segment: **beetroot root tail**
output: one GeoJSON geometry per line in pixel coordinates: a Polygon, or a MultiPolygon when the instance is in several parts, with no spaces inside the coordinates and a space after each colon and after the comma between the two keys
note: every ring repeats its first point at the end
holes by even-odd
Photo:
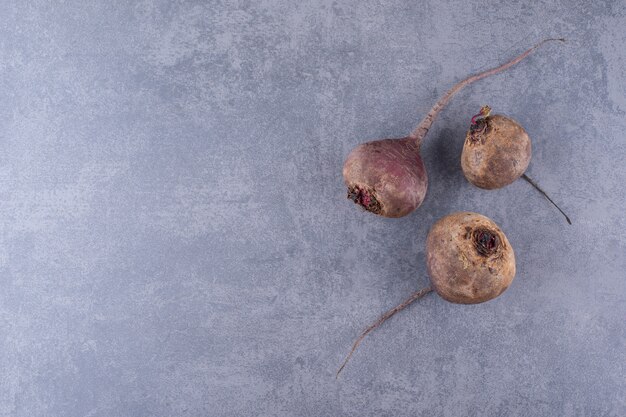
{"type": "Polygon", "coordinates": [[[572,221],[571,220],[567,215],[550,197],[539,185],[526,174],[525,173],[521,176],[525,180],[544,196],[565,218],[568,224],[572,225],[572,221]]]}
{"type": "Polygon", "coordinates": [[[453,96],[465,87],[477,81],[487,77],[504,71],[515,65],[523,60],[535,50],[547,42],[556,41],[565,42],[565,38],[549,38],[543,40],[521,54],[509,61],[501,65],[468,77],[455,85],[442,96],[435,104],[418,126],[413,130],[409,136],[419,146],[429,130],[432,124],[438,115],[448,103],[453,96]]]}
{"type": "Polygon", "coordinates": [[[413,293],[410,297],[400,304],[383,314],[379,319],[364,330],[354,343],[351,349],[336,374],[336,378],[338,378],[340,374],[364,338],[372,331],[381,325],[398,312],[404,309],[417,300],[429,293],[433,291],[433,287],[427,287],[413,293]]]}

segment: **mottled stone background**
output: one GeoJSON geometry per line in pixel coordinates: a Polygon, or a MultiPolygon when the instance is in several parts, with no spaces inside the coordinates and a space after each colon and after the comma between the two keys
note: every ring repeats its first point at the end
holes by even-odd
{"type": "Polygon", "coordinates": [[[0,415],[25,417],[206,416],[625,416],[626,407],[626,1],[610,1],[294,1],[3,1],[0,19],[0,415]],[[381,313],[427,283],[424,248],[427,231],[436,219],[456,210],[475,210],[498,221],[516,250],[519,273],[510,289],[496,300],[476,306],[452,305],[432,295],[403,312],[366,340],[338,381],[334,373],[357,334],[381,313]],[[361,212],[345,198],[340,166],[351,148],[364,140],[405,135],[444,91],[467,74],[495,65],[547,36],[566,36],[566,45],[549,44],[514,69],[471,86],[456,97],[432,129],[422,152],[431,179],[427,199],[417,213],[401,219],[384,219],[361,212]],[[459,160],[468,119],[484,103],[521,121],[533,139],[534,155],[528,172],[569,212],[575,225],[568,226],[553,207],[524,181],[491,193],[471,187],[461,173],[459,160]]]}

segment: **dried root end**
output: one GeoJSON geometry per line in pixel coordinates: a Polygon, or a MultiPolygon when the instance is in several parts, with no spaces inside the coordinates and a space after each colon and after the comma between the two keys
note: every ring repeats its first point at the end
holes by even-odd
{"type": "Polygon", "coordinates": [[[488,257],[494,254],[500,249],[501,243],[497,233],[488,229],[484,228],[478,228],[473,231],[472,235],[474,246],[479,255],[486,257],[488,257]]]}
{"type": "Polygon", "coordinates": [[[358,204],[366,210],[371,212],[375,214],[381,214],[382,210],[382,206],[376,197],[376,193],[375,190],[370,190],[366,188],[362,188],[358,186],[349,186],[348,189],[347,198],[358,204]]]}

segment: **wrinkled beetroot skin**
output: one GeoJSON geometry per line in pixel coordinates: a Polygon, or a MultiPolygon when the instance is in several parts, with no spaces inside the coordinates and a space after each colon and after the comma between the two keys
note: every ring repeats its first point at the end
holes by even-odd
{"type": "Polygon", "coordinates": [[[426,171],[417,146],[414,139],[403,138],[401,139],[386,139],[368,142],[357,146],[348,156],[344,164],[343,173],[345,183],[349,190],[359,190],[360,198],[356,198],[355,202],[363,206],[367,210],[383,216],[395,218],[405,216],[420,206],[424,199],[427,189],[428,183],[426,171]],[[378,204],[374,206],[369,202],[374,201],[378,204]]]}

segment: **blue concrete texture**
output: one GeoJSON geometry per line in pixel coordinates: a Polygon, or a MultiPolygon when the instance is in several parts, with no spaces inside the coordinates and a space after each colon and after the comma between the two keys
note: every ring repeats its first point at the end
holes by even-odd
{"type": "Polygon", "coordinates": [[[0,416],[362,416],[625,416],[626,410],[626,7],[625,1],[392,1],[364,0],[299,2],[288,0],[236,1],[5,1],[0,14],[0,416]],[[458,210],[474,211],[492,217],[506,233],[517,254],[517,275],[511,287],[499,298],[477,306],[454,305],[431,293],[366,338],[338,380],[334,374],[358,334],[382,313],[428,283],[424,245],[430,225],[443,216],[458,210]],[[549,43],[510,71],[473,84],[453,99],[432,128],[422,149],[431,184],[425,202],[415,213],[400,219],[386,219],[366,213],[347,200],[341,170],[346,154],[365,140],[407,135],[442,93],[463,77],[510,59],[544,37],[567,37],[566,44],[549,43]],[[483,191],[468,184],[460,168],[460,156],[469,119],[484,104],[521,122],[533,140],[533,157],[527,172],[572,216],[572,227],[530,185],[520,180],[498,191],[483,191]]]}

